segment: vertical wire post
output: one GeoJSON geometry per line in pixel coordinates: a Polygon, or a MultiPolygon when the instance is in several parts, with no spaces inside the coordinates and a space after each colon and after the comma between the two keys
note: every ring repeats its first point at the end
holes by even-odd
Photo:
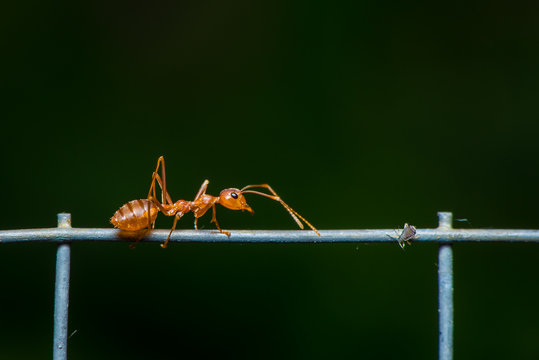
{"type": "MultiPolygon", "coordinates": [[[[60,243],[57,248],[56,267],[55,289],[54,308],[54,323],[53,360],[67,360],[67,343],[68,321],[69,290],[70,270],[70,260],[71,252],[69,243],[60,243]]],[[[57,215],[58,217],[58,228],[71,228],[71,214],[67,213],[61,213],[57,215]]]]}
{"type": "MultiPolygon", "coordinates": [[[[439,245],[438,262],[438,276],[439,298],[439,360],[452,360],[453,358],[453,267],[453,252],[451,243],[442,244],[439,245]]],[[[452,227],[452,212],[438,212],[439,222],[438,230],[450,230],[452,227]]]]}

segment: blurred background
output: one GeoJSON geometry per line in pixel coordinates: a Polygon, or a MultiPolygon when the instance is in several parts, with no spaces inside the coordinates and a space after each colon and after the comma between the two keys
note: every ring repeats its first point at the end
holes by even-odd
{"type": "MultiPolygon", "coordinates": [[[[265,3],[242,1],[141,2],[116,3],[102,2],[33,1],[4,4],[0,22],[2,46],[2,155],[4,201],[0,229],[55,227],[57,212],[72,212],[74,227],[110,228],[109,219],[124,202],[145,197],[158,156],[166,157],[168,187],[173,199],[192,199],[205,178],[211,180],[207,193],[217,195],[222,188],[267,182],[295,209],[320,229],[398,228],[407,222],[419,228],[437,227],[436,211],[453,211],[457,227],[538,229],[539,32],[536,3],[476,2],[453,3],[276,1],[265,3]]],[[[315,244],[172,244],[165,251],[156,244],[141,244],[133,251],[124,243],[86,243],[72,245],[69,358],[76,359],[197,359],[205,357],[232,359],[434,359],[437,355],[437,245],[415,244],[403,251],[397,245],[315,244]]],[[[537,359],[539,355],[539,247],[535,244],[455,244],[455,359],[537,359]]],[[[52,244],[0,245],[0,359],[44,359],[52,353],[53,288],[56,245],[52,244]]],[[[278,204],[262,197],[248,197],[256,216],[218,208],[217,216],[223,229],[296,229],[295,224],[278,204]]],[[[160,215],[156,227],[169,229],[173,219],[160,215]]],[[[184,217],[178,227],[192,229],[192,215],[184,217]]],[[[213,229],[208,215],[198,222],[202,228],[213,229]]]]}

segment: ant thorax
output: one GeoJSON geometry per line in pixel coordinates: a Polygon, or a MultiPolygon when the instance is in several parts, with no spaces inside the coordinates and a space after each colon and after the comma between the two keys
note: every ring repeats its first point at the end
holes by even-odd
{"type": "Polygon", "coordinates": [[[202,216],[210,209],[212,205],[218,202],[219,198],[206,194],[202,195],[199,199],[189,202],[189,210],[192,211],[197,218],[202,216]]]}

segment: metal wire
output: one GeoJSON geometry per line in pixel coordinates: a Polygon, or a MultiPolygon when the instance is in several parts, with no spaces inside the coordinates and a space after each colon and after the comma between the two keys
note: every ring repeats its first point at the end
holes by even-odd
{"type": "MultiPolygon", "coordinates": [[[[301,242],[310,243],[342,243],[346,242],[363,243],[380,243],[395,242],[395,229],[387,229],[383,230],[321,230],[321,238],[309,230],[276,231],[256,230],[232,230],[230,238],[216,230],[175,230],[170,238],[170,242],[242,242],[265,243],[301,242]]],[[[0,231],[0,243],[37,242],[53,242],[57,243],[87,241],[133,241],[134,234],[113,229],[99,229],[81,228],[63,229],[52,228],[48,229],[8,230],[0,231]]],[[[417,229],[417,239],[413,241],[417,243],[432,242],[437,243],[484,242],[539,242],[539,230],[449,229],[417,229]]],[[[152,230],[150,234],[140,240],[146,242],[165,242],[170,230],[152,230]]]]}
{"type": "MultiPolygon", "coordinates": [[[[459,229],[452,229],[452,214],[447,212],[439,212],[439,227],[435,229],[417,229],[417,237],[412,241],[420,243],[440,243],[438,258],[439,322],[439,360],[449,360],[453,359],[453,255],[452,244],[463,242],[539,242],[539,230],[459,229]]],[[[0,231],[0,243],[50,242],[58,243],[55,291],[54,340],[53,360],[67,360],[67,330],[71,243],[85,241],[106,241],[110,242],[125,241],[131,242],[136,238],[136,234],[113,229],[95,229],[71,228],[71,214],[58,214],[58,228],[45,229],[11,230],[0,231]]],[[[380,243],[397,242],[394,229],[386,230],[329,230],[321,231],[321,238],[309,230],[283,231],[258,231],[246,230],[230,231],[232,236],[228,237],[215,230],[176,230],[170,238],[171,242],[286,243],[380,243]]],[[[140,241],[149,242],[164,242],[169,234],[169,230],[152,230],[140,241]]]]}
{"type": "MultiPolygon", "coordinates": [[[[53,348],[53,360],[67,360],[68,309],[69,303],[69,288],[71,251],[69,243],[59,243],[57,251],[55,288],[53,348]]],[[[71,227],[71,214],[62,213],[58,215],[58,228],[67,229],[71,227]]]]}
{"type": "MultiPolygon", "coordinates": [[[[454,324],[453,317],[453,251],[451,243],[441,243],[439,247],[438,260],[438,275],[439,333],[439,360],[452,360],[453,356],[453,328],[454,324]]],[[[439,228],[447,231],[452,229],[452,214],[447,212],[438,212],[439,220],[439,228]]]]}

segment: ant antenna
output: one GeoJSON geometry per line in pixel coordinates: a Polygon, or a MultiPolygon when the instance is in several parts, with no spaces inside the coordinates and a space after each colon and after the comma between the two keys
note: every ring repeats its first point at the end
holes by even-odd
{"type": "Polygon", "coordinates": [[[321,235],[317,230],[317,229],[298,213],[294,210],[288,205],[277,195],[273,196],[268,194],[257,191],[251,190],[242,190],[254,186],[252,185],[248,185],[241,190],[242,193],[250,193],[260,195],[271,199],[280,202],[283,207],[288,211],[291,216],[296,222],[301,229],[304,229],[304,226],[299,219],[300,219],[304,222],[320,237],[321,235]]]}

